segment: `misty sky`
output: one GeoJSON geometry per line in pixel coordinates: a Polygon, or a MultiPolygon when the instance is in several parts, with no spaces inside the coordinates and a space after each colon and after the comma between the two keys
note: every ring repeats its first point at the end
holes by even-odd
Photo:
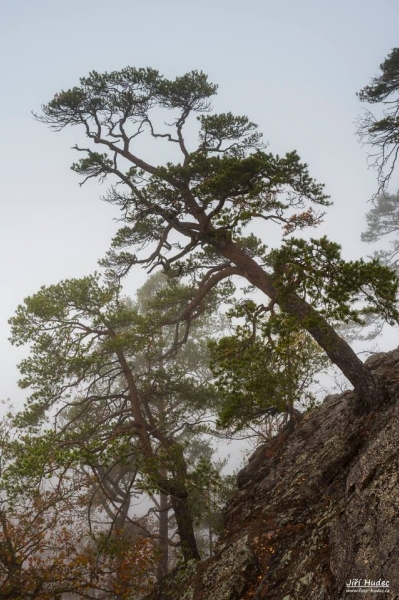
{"type": "MultiPolygon", "coordinates": [[[[153,67],[170,78],[194,69],[203,70],[220,87],[214,105],[218,111],[245,114],[258,124],[272,152],[283,153],[296,149],[314,177],[323,182],[334,203],[317,235],[325,234],[342,244],[347,259],[367,255],[372,249],[359,241],[368,200],[376,190],[376,174],[367,168],[367,151],[355,140],[356,118],[363,110],[355,95],[377,73],[379,65],[392,48],[399,45],[399,0],[247,0],[181,1],[91,0],[15,0],[0,3],[0,54],[2,58],[1,123],[0,233],[1,265],[0,353],[2,365],[1,396],[19,404],[26,395],[16,387],[17,371],[15,366],[22,352],[9,346],[7,321],[23,298],[45,285],[88,274],[97,269],[97,260],[105,254],[116,225],[113,218],[118,216],[115,210],[98,199],[106,190],[93,181],[80,189],[78,176],[68,169],[77,156],[70,148],[79,137],[76,129],[56,134],[32,119],[31,110],[36,111],[62,89],[71,87],[90,71],[117,70],[126,66],[153,67]]],[[[399,189],[399,169],[390,191],[399,189]]],[[[392,335],[387,347],[398,344],[392,335]]],[[[138,284],[144,281],[142,274],[136,274],[138,284]]]]}

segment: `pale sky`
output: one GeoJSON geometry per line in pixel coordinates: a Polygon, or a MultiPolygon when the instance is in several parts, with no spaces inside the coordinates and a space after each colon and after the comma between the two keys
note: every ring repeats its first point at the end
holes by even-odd
{"type": "MultiPolygon", "coordinates": [[[[106,190],[94,182],[80,188],[78,176],[68,169],[77,156],[70,148],[78,138],[77,129],[55,134],[33,120],[31,111],[38,111],[55,93],[78,84],[78,79],[92,71],[117,70],[126,66],[154,67],[170,78],[194,69],[203,70],[220,88],[214,104],[217,111],[245,114],[258,124],[273,152],[281,154],[296,149],[315,177],[324,183],[334,202],[316,236],[324,234],[341,243],[348,259],[367,255],[372,249],[359,241],[368,200],[376,190],[376,173],[367,169],[366,152],[355,139],[355,119],[363,110],[355,95],[378,71],[378,66],[394,46],[398,46],[399,0],[230,0],[198,1],[72,0],[65,2],[54,0],[4,0],[0,4],[0,49],[2,77],[0,100],[1,135],[0,222],[1,273],[0,352],[2,367],[0,398],[9,398],[19,406],[27,393],[18,389],[16,364],[22,352],[9,346],[7,320],[24,297],[37,291],[40,286],[91,273],[97,268],[97,260],[105,254],[115,228],[116,211],[98,199],[106,190]]],[[[399,171],[390,190],[399,189],[399,171]]],[[[397,345],[396,336],[390,337],[387,348],[397,345]]],[[[144,281],[142,274],[137,274],[138,284],[144,281]]]]}

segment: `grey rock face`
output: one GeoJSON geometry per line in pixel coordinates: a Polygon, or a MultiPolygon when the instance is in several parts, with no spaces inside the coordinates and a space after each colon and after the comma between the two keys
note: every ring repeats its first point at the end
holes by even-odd
{"type": "Polygon", "coordinates": [[[239,491],[225,508],[225,528],[213,558],[172,574],[154,591],[148,600],[320,600],[348,598],[372,598],[375,594],[347,593],[346,584],[351,580],[389,581],[389,592],[378,593],[377,598],[399,599],[399,350],[384,354],[374,355],[368,362],[371,369],[379,373],[388,387],[392,401],[375,412],[361,417],[357,416],[355,394],[351,392],[327,397],[320,407],[304,415],[292,431],[287,429],[257,450],[247,466],[239,474],[239,491]]]}

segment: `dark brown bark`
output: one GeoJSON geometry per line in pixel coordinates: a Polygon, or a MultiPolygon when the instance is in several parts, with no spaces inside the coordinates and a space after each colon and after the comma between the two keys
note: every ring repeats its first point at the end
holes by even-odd
{"type": "Polygon", "coordinates": [[[171,503],[175,516],[184,561],[195,560],[200,560],[200,556],[198,550],[194,532],[193,516],[190,504],[190,500],[186,485],[187,467],[182,448],[176,443],[171,443],[170,447],[174,446],[175,460],[175,472],[167,478],[160,479],[159,486],[162,490],[170,496],[171,503]]]}
{"type": "Polygon", "coordinates": [[[262,291],[283,310],[297,319],[304,329],[308,331],[334,364],[338,367],[351,383],[358,394],[365,410],[371,410],[385,400],[386,393],[380,381],[373,376],[368,368],[357,356],[350,346],[336,332],[323,316],[318,313],[313,307],[294,293],[284,294],[280,293],[274,284],[271,276],[247,254],[233,243],[227,240],[213,243],[221,254],[227,258],[235,265],[240,268],[241,276],[246,278],[249,282],[262,291]]]}
{"type": "MultiPolygon", "coordinates": [[[[187,562],[193,559],[200,560],[200,556],[197,547],[194,531],[192,511],[190,505],[189,495],[180,474],[176,477],[162,478],[159,482],[159,488],[170,497],[171,504],[174,512],[184,561],[187,562]]],[[[182,473],[184,474],[186,467],[185,462],[182,468],[182,473]]]]}
{"type": "Polygon", "coordinates": [[[193,526],[193,518],[187,495],[184,497],[171,496],[171,501],[174,512],[179,533],[184,561],[187,562],[192,559],[196,560],[200,560],[200,556],[197,547],[193,526]]]}

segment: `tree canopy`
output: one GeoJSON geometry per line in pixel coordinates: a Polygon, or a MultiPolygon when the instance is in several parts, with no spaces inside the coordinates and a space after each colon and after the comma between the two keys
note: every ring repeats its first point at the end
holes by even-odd
{"type": "MultiPolygon", "coordinates": [[[[289,152],[283,157],[266,152],[256,125],[247,118],[229,113],[211,114],[210,99],[218,88],[201,72],[193,71],[173,80],[166,79],[152,69],[137,69],[129,67],[121,71],[101,74],[94,71],[80,81],[80,86],[58,93],[44,108],[37,118],[57,131],[71,125],[82,127],[91,145],[76,148],[84,157],[71,167],[83,177],[83,182],[90,178],[111,179],[111,188],[105,198],[120,209],[123,225],[112,242],[112,248],[103,262],[110,278],[121,278],[134,265],[140,264],[150,269],[161,267],[166,273],[191,276],[196,287],[196,294],[176,321],[188,325],[192,315],[212,288],[234,275],[241,276],[268,296],[271,310],[276,304],[306,329],[359,392],[364,406],[370,407],[386,395],[368,370],[306,295],[306,290],[292,285],[289,262],[271,262],[265,245],[269,224],[278,225],[283,235],[318,224],[329,201],[322,186],[313,179],[295,151],[289,152]],[[139,151],[140,139],[146,133],[154,143],[170,143],[180,156],[175,161],[160,165],[151,164],[139,151]],[[264,234],[261,241],[247,227],[258,220],[264,224],[264,234]],[[102,147],[106,152],[98,152],[97,147],[102,147]]],[[[394,302],[397,280],[392,272],[375,264],[367,268],[368,276],[348,279],[345,299],[363,293],[365,299],[373,308],[383,306],[388,319],[398,319],[394,302]]]]}
{"type": "Polygon", "coordinates": [[[281,414],[292,417],[297,406],[308,407],[312,405],[315,399],[312,389],[316,377],[327,365],[326,357],[308,334],[300,330],[294,320],[286,315],[276,312],[271,316],[266,316],[262,305],[258,307],[252,300],[244,300],[229,314],[233,317],[244,319],[243,323],[236,326],[233,335],[210,341],[211,353],[211,366],[216,378],[216,385],[220,393],[217,410],[219,427],[229,427],[235,430],[262,425],[267,418],[281,414]]]}
{"type": "Polygon", "coordinates": [[[208,355],[206,347],[207,326],[198,319],[191,328],[191,339],[175,347],[176,333],[171,316],[190,299],[190,288],[159,274],[150,279],[140,292],[138,301],[133,302],[122,296],[118,285],[102,284],[98,275],[76,280],[69,280],[47,287],[25,300],[11,320],[13,344],[31,344],[30,355],[19,364],[22,377],[20,385],[31,390],[26,409],[16,417],[18,424],[29,430],[29,439],[25,443],[27,457],[20,460],[20,479],[28,470],[30,478],[36,470],[39,478],[50,469],[84,469],[93,480],[93,500],[97,491],[120,523],[127,519],[132,494],[140,492],[165,494],[171,498],[169,508],[173,508],[184,559],[199,558],[194,535],[194,509],[190,498],[198,479],[216,478],[211,464],[200,462],[194,468],[186,462],[184,434],[195,434],[196,427],[213,409],[215,393],[209,382],[208,355]],[[167,350],[172,343],[174,352],[167,350]]]}
{"type": "Polygon", "coordinates": [[[0,421],[0,596],[2,600],[51,600],[69,597],[130,600],[150,590],[154,577],[157,559],[155,543],[137,528],[133,528],[117,541],[104,534],[104,527],[93,526],[90,532],[86,521],[87,481],[75,470],[61,473],[55,469],[55,452],[45,465],[46,444],[24,444],[27,436],[14,428],[11,414],[0,421]],[[18,466],[21,458],[29,469],[23,474],[18,466]],[[43,478],[38,477],[39,469],[43,470],[43,478]],[[46,478],[45,473],[52,475],[46,478]]]}

